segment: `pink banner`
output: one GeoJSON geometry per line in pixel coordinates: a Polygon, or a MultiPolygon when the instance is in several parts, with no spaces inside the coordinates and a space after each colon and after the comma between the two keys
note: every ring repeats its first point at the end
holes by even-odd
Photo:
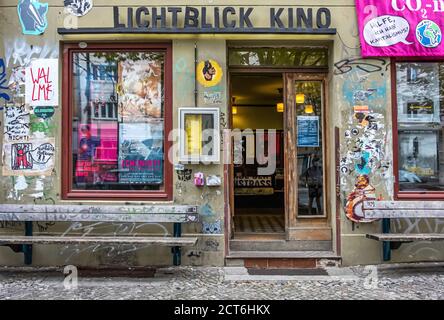
{"type": "Polygon", "coordinates": [[[442,41],[444,26],[444,0],[356,0],[356,8],[357,12],[361,45],[362,46],[361,53],[363,57],[371,57],[380,56],[385,57],[402,56],[406,57],[411,56],[439,56],[444,57],[444,46],[442,41]]]}

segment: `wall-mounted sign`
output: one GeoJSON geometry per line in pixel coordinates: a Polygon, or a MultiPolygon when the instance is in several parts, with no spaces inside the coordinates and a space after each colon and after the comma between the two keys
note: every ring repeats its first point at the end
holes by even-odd
{"type": "Polygon", "coordinates": [[[58,59],[38,59],[32,61],[30,66],[26,68],[25,83],[25,102],[31,106],[58,106],[58,100],[58,59]]]}
{"type": "Polygon", "coordinates": [[[255,17],[259,16],[254,7],[194,7],[190,6],[182,7],[147,7],[143,6],[135,8],[131,7],[126,8],[114,6],[113,11],[114,27],[58,29],[59,34],[78,33],[128,33],[210,33],[276,33],[299,34],[336,34],[336,29],[331,28],[331,11],[327,8],[287,7],[270,7],[268,14],[269,27],[258,27],[254,25],[255,17]]]}
{"type": "Polygon", "coordinates": [[[319,116],[297,116],[297,128],[298,134],[297,138],[298,142],[298,147],[319,147],[319,116]]]}
{"type": "Polygon", "coordinates": [[[365,57],[374,56],[444,56],[444,48],[442,42],[442,29],[444,26],[444,3],[441,1],[415,1],[395,0],[391,1],[369,0],[356,0],[356,8],[358,15],[359,28],[362,50],[361,54],[365,57]]]}
{"type": "Polygon", "coordinates": [[[20,0],[17,7],[18,16],[22,27],[23,34],[28,35],[38,35],[43,34],[46,29],[48,24],[46,15],[48,11],[48,3],[41,3],[37,0],[20,0]]]}
{"type": "Polygon", "coordinates": [[[179,108],[179,122],[180,126],[179,135],[179,162],[203,162],[216,163],[220,161],[220,129],[219,108],[179,108]]]}
{"type": "Polygon", "coordinates": [[[221,66],[219,65],[217,61],[211,59],[207,59],[209,60],[202,61],[198,64],[196,72],[197,79],[202,86],[207,87],[213,87],[220,83],[221,79],[222,79],[223,73],[221,66]]]}

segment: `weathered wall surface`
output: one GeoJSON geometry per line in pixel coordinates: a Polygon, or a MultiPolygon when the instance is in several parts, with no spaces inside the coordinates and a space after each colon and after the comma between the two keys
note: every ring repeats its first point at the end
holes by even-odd
{"type": "MultiPolygon", "coordinates": [[[[55,29],[66,24],[84,26],[112,26],[112,5],[123,5],[121,1],[95,0],[93,11],[77,20],[64,12],[63,1],[49,0],[48,27],[43,36],[22,36],[16,8],[17,0],[1,0],[0,7],[0,97],[2,132],[4,132],[4,109],[7,102],[18,107],[25,102],[19,91],[8,90],[7,85],[12,75],[28,65],[33,58],[61,58],[60,41],[66,40],[85,41],[109,40],[114,41],[152,41],[171,40],[173,44],[173,122],[176,129],[178,124],[177,108],[194,106],[194,43],[198,45],[199,61],[210,58],[218,61],[225,73],[220,85],[209,89],[199,87],[199,106],[209,106],[204,99],[204,93],[220,93],[221,130],[228,125],[227,94],[226,40],[283,40],[331,42],[327,129],[329,170],[328,175],[329,190],[335,190],[334,139],[334,128],[339,126],[341,141],[340,155],[341,179],[341,208],[345,208],[348,200],[353,199],[353,192],[360,176],[368,176],[370,189],[377,199],[393,200],[393,152],[391,122],[390,59],[361,59],[355,12],[354,0],[338,0],[322,1],[322,6],[330,8],[332,15],[332,27],[337,28],[338,34],[334,36],[244,35],[155,35],[60,36],[55,29]],[[369,113],[364,117],[354,110],[354,106],[369,106],[369,113]]],[[[224,261],[224,205],[224,186],[213,188],[196,188],[192,181],[193,173],[200,172],[223,176],[223,165],[186,165],[184,171],[174,171],[174,191],[172,203],[199,205],[202,217],[202,224],[186,226],[184,233],[199,235],[199,242],[196,248],[183,250],[183,263],[194,265],[222,265],[224,261]]],[[[50,119],[30,118],[30,136],[55,140],[54,168],[48,176],[0,176],[0,203],[68,203],[60,200],[61,107],[60,103],[50,119]]],[[[126,247],[79,248],[75,247],[36,246],[34,250],[35,265],[67,264],[92,265],[119,263],[128,265],[171,264],[170,249],[150,247],[139,250],[126,247]]],[[[377,263],[382,261],[381,243],[366,239],[365,233],[382,231],[380,221],[365,223],[352,223],[341,210],[342,262],[347,265],[354,264],[377,263]]],[[[135,229],[134,225],[115,225],[75,226],[75,231],[69,224],[39,223],[34,225],[34,231],[42,233],[56,233],[74,231],[79,234],[91,233],[108,234],[171,234],[171,226],[151,225],[135,229]]],[[[444,260],[443,244],[417,243],[403,245],[399,250],[393,251],[393,261],[444,260]]],[[[269,0],[246,1],[236,0],[193,1],[176,0],[174,6],[194,5],[199,6],[257,6],[255,25],[268,26],[269,0]]],[[[444,232],[444,219],[422,220],[396,220],[391,228],[400,232],[444,232]]],[[[7,248],[0,248],[0,263],[8,265],[23,264],[22,256],[14,254],[7,248]]],[[[15,232],[22,235],[23,225],[19,223],[0,222],[0,232],[15,232]]],[[[278,0],[272,6],[316,6],[312,1],[300,1],[278,0]]],[[[148,5],[144,0],[129,0],[123,6],[135,6],[148,5]]],[[[335,197],[331,196],[331,216],[335,217],[335,197]]],[[[165,1],[151,0],[149,6],[166,5],[165,1]]],[[[75,203],[97,203],[89,200],[75,203]]],[[[106,202],[121,205],[125,204],[121,202],[106,202]]],[[[2,151],[4,138],[0,140],[2,151]]],[[[332,219],[333,231],[336,222],[332,219]]]]}
{"type": "MultiPolygon", "coordinates": [[[[182,171],[174,171],[173,182],[174,188],[173,201],[167,203],[198,205],[201,213],[201,223],[186,225],[183,229],[184,235],[197,235],[199,239],[198,246],[190,248],[183,248],[182,263],[186,265],[222,265],[224,261],[223,213],[224,206],[223,187],[196,187],[193,183],[193,174],[199,172],[223,176],[223,167],[219,165],[189,165],[182,171]]],[[[62,58],[59,51],[60,43],[64,39],[57,34],[56,27],[62,27],[64,22],[71,22],[72,16],[63,13],[63,5],[56,1],[50,1],[48,16],[48,27],[43,36],[22,36],[15,2],[3,4],[0,8],[0,32],[2,40],[0,44],[0,65],[2,93],[1,105],[20,106],[24,104],[24,85],[16,91],[6,88],[12,74],[29,65],[31,59],[46,58],[62,58]]],[[[220,85],[206,89],[199,87],[199,107],[220,106],[221,119],[226,119],[226,61],[225,41],[182,40],[172,40],[173,44],[173,112],[172,116],[174,128],[178,126],[178,108],[194,106],[194,43],[198,44],[199,60],[212,58],[220,63],[224,70],[224,76],[220,85]],[[203,98],[205,93],[218,92],[221,98],[214,106],[203,98]]],[[[105,202],[89,201],[81,201],[69,202],[60,200],[61,136],[61,113],[62,107],[60,103],[52,117],[46,120],[30,118],[30,135],[36,135],[40,138],[55,138],[55,165],[50,176],[0,176],[0,203],[45,204],[99,204],[105,202]]],[[[128,265],[167,265],[173,263],[170,248],[154,247],[143,248],[128,246],[105,247],[87,246],[36,246],[34,248],[34,264],[39,265],[64,264],[69,263],[80,265],[121,264],[128,265]]],[[[167,236],[172,234],[172,226],[159,224],[149,225],[119,224],[92,224],[34,223],[34,233],[66,233],[82,235],[90,234],[111,235],[159,234],[167,236]]],[[[13,254],[10,249],[3,246],[0,250],[0,260],[3,264],[14,265],[23,263],[22,255],[13,254]]],[[[23,234],[24,223],[10,222],[0,222],[0,232],[23,234]]],[[[94,8],[91,14],[93,23],[112,23],[112,15],[105,15],[94,13],[94,8]]],[[[107,204],[124,205],[126,202],[107,202],[107,204]]],[[[1,124],[4,132],[3,110],[1,124]]],[[[159,38],[153,41],[166,41],[159,38]]]]}

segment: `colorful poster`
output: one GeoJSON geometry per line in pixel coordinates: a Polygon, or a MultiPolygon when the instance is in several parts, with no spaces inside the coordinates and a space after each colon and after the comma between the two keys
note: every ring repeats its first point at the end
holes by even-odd
{"type": "Polygon", "coordinates": [[[359,29],[361,44],[361,55],[364,57],[370,57],[381,56],[385,57],[400,56],[444,56],[444,48],[442,44],[442,29],[444,25],[444,17],[443,19],[444,6],[442,1],[414,1],[394,0],[390,1],[372,0],[356,0],[356,8],[358,16],[359,29]]]}
{"type": "Polygon", "coordinates": [[[319,147],[319,116],[298,116],[297,119],[298,136],[297,137],[298,143],[298,147],[319,147]]]}
{"type": "Polygon", "coordinates": [[[77,183],[109,183],[118,181],[118,126],[116,122],[103,121],[93,124],[80,124],[78,132],[78,149],[75,173],[75,178],[77,183]]]}
{"type": "Polygon", "coordinates": [[[145,123],[123,123],[119,124],[119,140],[120,144],[119,153],[119,183],[124,184],[140,184],[157,185],[163,183],[163,160],[164,156],[163,147],[164,136],[163,131],[163,120],[153,120],[145,123]]]}
{"type": "Polygon", "coordinates": [[[162,68],[163,56],[159,57],[159,55],[139,54],[141,57],[126,60],[119,63],[119,79],[118,83],[119,105],[119,120],[125,122],[142,122],[154,118],[160,118],[162,115],[162,68]]]}
{"type": "Polygon", "coordinates": [[[10,106],[6,106],[4,110],[4,141],[14,141],[25,140],[29,139],[30,133],[30,113],[25,105],[17,106],[14,105],[10,106]]]}
{"type": "Polygon", "coordinates": [[[3,144],[3,176],[17,176],[22,175],[26,176],[45,175],[50,175],[54,167],[55,141],[53,137],[48,139],[44,139],[23,141],[11,142],[3,144]]]}
{"type": "Polygon", "coordinates": [[[38,59],[32,61],[30,65],[26,70],[25,80],[25,102],[31,106],[58,106],[58,102],[59,98],[58,93],[58,59],[38,59]]]}

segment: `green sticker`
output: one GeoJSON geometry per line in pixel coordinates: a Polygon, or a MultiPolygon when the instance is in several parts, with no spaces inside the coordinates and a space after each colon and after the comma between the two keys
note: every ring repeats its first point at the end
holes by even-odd
{"type": "Polygon", "coordinates": [[[48,106],[41,106],[39,107],[35,107],[34,109],[34,113],[37,117],[45,119],[51,118],[54,115],[55,111],[54,107],[48,106]]]}

